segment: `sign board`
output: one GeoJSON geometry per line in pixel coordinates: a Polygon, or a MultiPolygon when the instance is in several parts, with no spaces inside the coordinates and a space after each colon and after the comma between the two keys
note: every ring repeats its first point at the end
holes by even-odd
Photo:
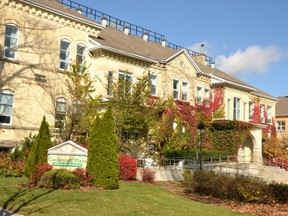
{"type": "Polygon", "coordinates": [[[79,145],[71,141],[67,141],[67,142],[62,143],[53,147],[48,149],[48,163],[54,167],[52,168],[59,169],[63,169],[73,170],[77,168],[84,168],[85,170],[87,163],[87,159],[88,153],[87,149],[86,149],[79,145]]]}

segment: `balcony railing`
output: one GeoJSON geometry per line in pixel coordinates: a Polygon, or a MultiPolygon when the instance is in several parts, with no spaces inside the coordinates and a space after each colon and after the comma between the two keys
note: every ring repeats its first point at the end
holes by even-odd
{"type": "MultiPolygon", "coordinates": [[[[91,8],[84,5],[71,0],[58,0],[58,2],[64,5],[73,10],[76,10],[81,9],[81,13],[88,18],[89,18],[98,22],[101,22],[104,16],[107,20],[107,25],[111,27],[116,28],[122,31],[123,31],[124,27],[128,27],[130,31],[130,34],[140,37],[142,37],[144,32],[148,34],[148,40],[154,42],[159,43],[166,37],[162,34],[160,34],[155,32],[128,22],[122,20],[114,17],[107,14],[91,8]]],[[[203,54],[169,42],[166,42],[166,47],[168,47],[172,49],[177,50],[185,49],[191,57],[192,56],[198,56],[203,54]]],[[[212,57],[205,56],[207,65],[211,65],[213,61],[212,57]]]]}

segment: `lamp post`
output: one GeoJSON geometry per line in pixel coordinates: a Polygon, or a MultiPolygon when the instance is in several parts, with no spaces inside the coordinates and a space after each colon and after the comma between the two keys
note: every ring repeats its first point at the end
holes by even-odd
{"type": "Polygon", "coordinates": [[[202,140],[202,134],[204,133],[205,125],[203,123],[199,123],[197,127],[200,131],[200,149],[199,156],[200,164],[200,168],[199,166],[200,171],[203,170],[203,163],[202,165],[203,160],[202,157],[203,159],[202,154],[203,147],[202,140]]]}

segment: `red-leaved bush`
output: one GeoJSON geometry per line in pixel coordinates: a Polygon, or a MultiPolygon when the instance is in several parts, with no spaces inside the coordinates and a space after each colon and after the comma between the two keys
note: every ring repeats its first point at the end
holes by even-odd
{"type": "Polygon", "coordinates": [[[40,163],[42,164],[37,164],[35,167],[35,173],[31,174],[31,177],[30,178],[32,183],[36,185],[37,185],[37,184],[41,178],[44,173],[49,171],[52,170],[53,167],[50,164],[46,163],[40,163]]]}
{"type": "Polygon", "coordinates": [[[135,180],[136,179],[137,171],[137,160],[132,157],[128,155],[120,155],[118,159],[120,170],[120,174],[119,172],[120,178],[120,180],[129,181],[135,180]]]}
{"type": "Polygon", "coordinates": [[[91,175],[90,176],[87,169],[80,168],[76,168],[72,173],[76,176],[77,180],[80,182],[81,186],[88,186],[91,182],[93,178],[91,175]]]}
{"type": "Polygon", "coordinates": [[[153,183],[155,179],[155,171],[152,171],[154,170],[148,168],[144,168],[144,170],[143,168],[141,174],[142,178],[142,182],[148,182],[153,183]]]}

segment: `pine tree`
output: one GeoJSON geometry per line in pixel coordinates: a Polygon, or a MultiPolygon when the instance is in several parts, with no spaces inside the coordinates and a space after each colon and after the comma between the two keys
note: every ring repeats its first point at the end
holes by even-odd
{"type": "Polygon", "coordinates": [[[106,189],[117,189],[119,186],[119,175],[118,154],[117,137],[115,133],[115,126],[112,115],[112,110],[110,105],[102,118],[97,117],[91,132],[89,136],[88,143],[88,162],[87,167],[89,172],[93,177],[93,182],[96,187],[100,187],[106,189]]]}
{"type": "Polygon", "coordinates": [[[47,155],[48,147],[49,149],[52,145],[51,138],[49,127],[49,125],[46,121],[45,115],[42,120],[38,135],[37,134],[36,138],[33,143],[27,159],[26,166],[26,171],[25,169],[26,176],[30,177],[35,171],[35,166],[38,164],[47,162],[47,155]]]}

